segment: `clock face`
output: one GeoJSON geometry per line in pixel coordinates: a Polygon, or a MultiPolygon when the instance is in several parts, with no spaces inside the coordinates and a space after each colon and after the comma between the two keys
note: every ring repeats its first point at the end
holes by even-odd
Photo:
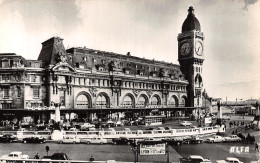
{"type": "Polygon", "coordinates": [[[191,44],[187,42],[183,44],[182,45],[180,51],[181,54],[184,55],[188,55],[190,53],[191,49],[191,44]]]}
{"type": "Polygon", "coordinates": [[[202,55],[203,48],[202,43],[198,41],[197,43],[196,41],[195,47],[195,51],[197,55],[202,55]]]}

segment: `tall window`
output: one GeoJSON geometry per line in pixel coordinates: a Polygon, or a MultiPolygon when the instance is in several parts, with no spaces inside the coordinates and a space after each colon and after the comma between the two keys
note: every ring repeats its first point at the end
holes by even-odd
{"type": "Polygon", "coordinates": [[[151,105],[157,106],[158,104],[159,106],[159,102],[158,97],[154,96],[153,96],[151,101],[151,105]]]}
{"type": "Polygon", "coordinates": [[[10,93],[10,88],[6,88],[8,87],[4,88],[3,89],[3,98],[9,98],[10,94],[9,91],[10,93]]]}
{"type": "Polygon", "coordinates": [[[17,89],[17,97],[21,97],[22,91],[21,93],[21,88],[19,86],[17,89]]]}
{"type": "Polygon", "coordinates": [[[130,96],[125,96],[124,99],[123,103],[123,107],[127,108],[131,108],[133,106],[133,102],[130,96]]]}
{"type": "Polygon", "coordinates": [[[145,107],[146,103],[146,100],[144,96],[140,96],[138,99],[137,106],[142,108],[145,107]]]}
{"type": "Polygon", "coordinates": [[[39,87],[33,87],[33,97],[35,98],[39,98],[40,94],[39,87]]]}
{"type": "Polygon", "coordinates": [[[36,82],[36,77],[37,79],[36,75],[31,75],[31,80],[32,82],[36,82]]]}
{"type": "Polygon", "coordinates": [[[186,105],[186,99],[183,97],[182,97],[180,102],[180,106],[183,107],[187,106],[186,105]]]}
{"type": "Polygon", "coordinates": [[[170,97],[169,106],[176,107],[178,106],[178,102],[177,97],[173,96],[171,98],[170,97]]]}
{"type": "Polygon", "coordinates": [[[2,103],[2,109],[11,109],[11,103],[2,103]]]}
{"type": "Polygon", "coordinates": [[[105,96],[103,95],[99,95],[96,101],[96,104],[97,108],[107,108],[107,101],[105,96]]]}
{"type": "Polygon", "coordinates": [[[65,106],[65,91],[64,90],[60,90],[59,93],[60,98],[60,102],[61,106],[65,106]]]}
{"type": "Polygon", "coordinates": [[[2,62],[2,68],[8,68],[9,66],[9,60],[5,59],[3,59],[2,62]]]}
{"type": "Polygon", "coordinates": [[[82,94],[78,96],[77,99],[77,108],[80,109],[85,109],[89,107],[89,101],[87,97],[84,95],[82,94]]]}

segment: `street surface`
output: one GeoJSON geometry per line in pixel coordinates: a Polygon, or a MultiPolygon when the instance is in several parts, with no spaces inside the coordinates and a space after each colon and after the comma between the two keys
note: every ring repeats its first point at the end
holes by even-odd
{"type": "MultiPolygon", "coordinates": [[[[45,144],[32,144],[14,143],[10,143],[6,144],[2,143],[0,145],[0,155],[8,154],[13,151],[21,151],[25,154],[28,154],[32,159],[37,152],[41,157],[47,155],[45,149],[46,145],[50,147],[49,155],[50,155],[56,152],[63,152],[67,154],[71,159],[80,160],[88,160],[92,155],[98,161],[112,160],[123,161],[134,161],[134,154],[132,150],[130,145],[114,145],[110,144],[104,145],[75,144],[58,144],[54,142],[50,142],[45,144]]],[[[180,146],[173,146],[169,147],[170,153],[170,162],[179,161],[179,157],[187,157],[192,154],[199,155],[208,158],[212,161],[224,159],[227,157],[235,157],[239,158],[242,162],[247,162],[259,159],[259,153],[254,151],[254,144],[230,143],[218,143],[214,144],[208,143],[204,143],[200,144],[184,144],[180,146]],[[250,154],[230,154],[229,152],[230,146],[249,146],[250,150],[250,154]]],[[[166,155],[160,155],[158,156],[139,156],[139,161],[167,161],[166,155]]]]}

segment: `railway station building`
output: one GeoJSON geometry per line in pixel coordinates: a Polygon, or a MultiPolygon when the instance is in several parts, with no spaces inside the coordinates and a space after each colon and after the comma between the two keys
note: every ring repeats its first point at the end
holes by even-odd
{"type": "Polygon", "coordinates": [[[202,78],[204,55],[204,36],[201,30],[200,24],[194,13],[194,9],[190,7],[186,18],[177,39],[178,47],[174,55],[178,55],[179,65],[165,62],[135,57],[129,52],[122,54],[91,49],[84,47],[76,47],[65,49],[62,38],[58,37],[53,37],[43,42],[39,55],[38,60],[28,60],[18,54],[10,53],[0,53],[0,115],[2,120],[33,122],[41,121],[46,122],[55,117],[55,110],[60,109],[60,120],[85,119],[93,120],[102,118],[113,119],[132,118],[156,113],[168,117],[197,114],[198,109],[202,108],[202,100],[203,82],[202,78]]]}

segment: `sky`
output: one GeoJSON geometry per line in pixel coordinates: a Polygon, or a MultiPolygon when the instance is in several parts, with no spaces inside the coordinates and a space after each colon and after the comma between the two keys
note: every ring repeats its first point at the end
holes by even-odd
{"type": "Polygon", "coordinates": [[[178,47],[177,36],[181,31],[182,25],[187,16],[189,6],[193,6],[195,10],[194,12],[200,23],[201,29],[205,36],[204,47],[205,60],[203,64],[203,78],[204,86],[209,96],[226,100],[260,98],[260,2],[257,0],[83,0],[0,0],[0,53],[15,53],[22,56],[27,59],[37,59],[41,49],[41,43],[46,40],[54,36],[58,36],[64,39],[64,44],[65,48],[76,47],[83,47],[122,54],[129,52],[134,56],[161,61],[171,62],[178,65],[178,47]]]}

